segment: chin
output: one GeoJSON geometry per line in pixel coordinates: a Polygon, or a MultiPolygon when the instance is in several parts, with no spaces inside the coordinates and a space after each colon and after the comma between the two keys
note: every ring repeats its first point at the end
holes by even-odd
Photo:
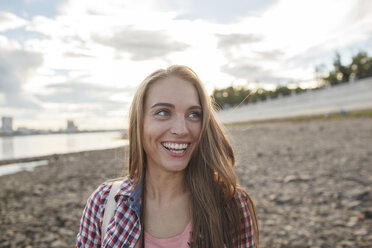
{"type": "Polygon", "coordinates": [[[168,162],[167,164],[167,162],[164,164],[168,165],[164,168],[168,171],[175,172],[185,171],[185,170],[187,167],[188,163],[184,164],[186,163],[178,164],[173,164],[168,162]]]}

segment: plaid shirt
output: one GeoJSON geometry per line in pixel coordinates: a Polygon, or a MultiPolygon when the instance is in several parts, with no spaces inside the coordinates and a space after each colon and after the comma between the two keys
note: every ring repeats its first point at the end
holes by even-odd
{"type": "MultiPolygon", "coordinates": [[[[134,186],[131,180],[126,178],[122,183],[115,197],[117,205],[114,215],[108,226],[103,245],[104,248],[112,248],[116,247],[127,248],[133,248],[139,239],[141,231],[140,218],[142,183],[134,186]]],[[[82,215],[79,232],[77,238],[76,248],[85,247],[101,247],[101,227],[104,208],[107,202],[112,183],[104,183],[98,187],[96,191],[92,194],[88,200],[82,215]]],[[[255,247],[253,230],[251,217],[247,205],[247,199],[244,193],[238,192],[235,197],[242,214],[241,217],[241,235],[239,240],[239,244],[237,248],[251,248],[255,247]]]]}

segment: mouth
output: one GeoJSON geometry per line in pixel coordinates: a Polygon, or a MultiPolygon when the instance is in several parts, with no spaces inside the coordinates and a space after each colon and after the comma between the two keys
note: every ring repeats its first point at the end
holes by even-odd
{"type": "Polygon", "coordinates": [[[191,143],[177,143],[167,142],[163,142],[161,143],[164,148],[175,154],[182,154],[186,151],[190,144],[191,143]]]}

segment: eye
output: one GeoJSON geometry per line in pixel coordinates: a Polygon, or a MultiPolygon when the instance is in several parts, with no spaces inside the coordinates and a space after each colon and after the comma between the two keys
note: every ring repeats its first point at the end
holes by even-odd
{"type": "Polygon", "coordinates": [[[162,110],[157,111],[155,114],[155,115],[163,117],[164,116],[169,116],[169,111],[167,110],[162,109],[162,110]]]}
{"type": "Polygon", "coordinates": [[[189,116],[190,118],[195,119],[200,119],[201,117],[201,113],[199,112],[194,112],[196,111],[192,112],[189,114],[189,116]]]}

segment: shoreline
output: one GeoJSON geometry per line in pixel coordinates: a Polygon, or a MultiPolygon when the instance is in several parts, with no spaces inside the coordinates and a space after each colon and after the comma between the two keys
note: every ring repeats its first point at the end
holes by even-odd
{"type": "Polygon", "coordinates": [[[115,148],[97,149],[81,151],[76,152],[60,153],[56,153],[48,155],[40,156],[29,157],[10,159],[0,160],[0,166],[5,165],[16,163],[32,162],[42,160],[54,160],[58,158],[60,156],[77,155],[82,153],[94,151],[98,151],[113,150],[121,147],[125,147],[129,145],[123,145],[125,146],[120,146],[115,148]]]}
{"type": "Polygon", "coordinates": [[[27,136],[42,135],[46,135],[65,134],[69,135],[72,134],[93,133],[112,132],[118,132],[125,133],[125,129],[113,129],[111,130],[81,130],[68,132],[64,131],[52,131],[40,130],[29,133],[21,133],[18,131],[14,131],[11,133],[0,133],[0,138],[5,137],[27,136]]]}

